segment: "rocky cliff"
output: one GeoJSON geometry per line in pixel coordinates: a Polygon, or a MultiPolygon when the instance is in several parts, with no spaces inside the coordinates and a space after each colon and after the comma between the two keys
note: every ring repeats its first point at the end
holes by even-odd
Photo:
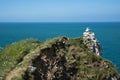
{"type": "Polygon", "coordinates": [[[94,32],[90,32],[89,30],[91,29],[87,28],[86,28],[85,32],[83,34],[83,42],[87,47],[88,49],[100,56],[102,56],[102,51],[101,46],[99,42],[95,37],[95,36],[94,32]]]}
{"type": "Polygon", "coordinates": [[[115,68],[113,64],[109,61],[105,59],[100,56],[98,56],[93,52],[87,48],[87,46],[83,43],[83,39],[81,38],[69,39],[66,37],[58,37],[60,38],[56,38],[48,40],[44,42],[41,42],[37,40],[26,40],[12,44],[8,46],[0,52],[0,79],[10,80],[120,80],[120,77],[115,68]]]}

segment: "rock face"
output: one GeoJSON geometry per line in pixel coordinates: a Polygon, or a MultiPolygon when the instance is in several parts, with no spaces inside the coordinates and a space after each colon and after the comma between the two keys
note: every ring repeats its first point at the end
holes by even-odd
{"type": "Polygon", "coordinates": [[[101,56],[102,55],[101,51],[102,53],[101,49],[101,46],[99,42],[98,41],[94,36],[95,35],[94,32],[89,32],[89,28],[86,28],[85,32],[83,34],[83,41],[86,46],[92,51],[98,55],[101,56]]]}
{"type": "Polygon", "coordinates": [[[83,42],[83,38],[71,39],[69,39],[65,37],[61,37],[49,40],[48,40],[44,42],[34,49],[30,51],[29,52],[29,53],[25,55],[22,61],[18,63],[10,70],[7,73],[4,77],[3,79],[1,76],[1,79],[12,80],[120,80],[120,77],[112,63],[107,60],[103,59],[102,57],[98,56],[90,51],[83,42]]]}

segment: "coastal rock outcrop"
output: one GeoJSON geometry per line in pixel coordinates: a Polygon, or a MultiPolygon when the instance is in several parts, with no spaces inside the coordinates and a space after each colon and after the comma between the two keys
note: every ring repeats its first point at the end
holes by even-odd
{"type": "Polygon", "coordinates": [[[89,28],[86,28],[85,32],[83,34],[83,41],[85,45],[89,48],[89,50],[93,51],[95,53],[100,56],[102,55],[101,46],[99,42],[95,37],[94,34],[95,36],[94,32],[89,32],[89,28]]]}
{"type": "MultiPolygon", "coordinates": [[[[13,80],[120,80],[120,77],[118,73],[113,64],[109,61],[105,59],[104,59],[100,56],[98,56],[89,50],[87,46],[84,43],[83,38],[68,39],[67,37],[59,37],[57,38],[51,39],[44,42],[36,41],[29,41],[28,43],[23,41],[24,43],[24,45],[20,46],[14,50],[11,49],[15,48],[13,46],[17,47],[18,45],[17,43],[13,44],[8,48],[7,47],[0,52],[1,55],[0,56],[2,57],[5,57],[1,54],[7,54],[8,57],[7,51],[9,49],[9,55],[17,51],[17,50],[25,45],[29,45],[27,46],[25,46],[24,49],[29,51],[24,51],[20,50],[22,55],[22,58],[17,56],[17,60],[19,60],[18,62],[14,63],[14,65],[8,65],[13,63],[9,62],[9,61],[5,64],[10,66],[9,67],[9,70],[8,67],[4,68],[4,72],[0,67],[0,71],[2,71],[2,73],[0,73],[0,79],[13,80]]],[[[4,60],[4,58],[2,58],[2,60],[0,59],[0,62],[3,62],[1,61],[4,60]]],[[[19,53],[13,55],[16,59],[16,55],[19,53]]],[[[23,43],[19,42],[19,45],[23,43]]],[[[1,63],[1,64],[3,65],[5,63],[1,63]]],[[[7,61],[7,59],[6,58],[5,61],[7,61]]],[[[13,59],[12,57],[11,60],[13,59]]]]}

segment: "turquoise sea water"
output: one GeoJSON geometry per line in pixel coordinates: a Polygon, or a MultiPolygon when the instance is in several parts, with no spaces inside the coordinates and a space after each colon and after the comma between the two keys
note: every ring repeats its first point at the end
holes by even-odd
{"type": "Polygon", "coordinates": [[[78,37],[82,36],[82,34],[84,31],[86,27],[88,27],[92,30],[91,31],[95,32],[95,35],[96,37],[100,42],[102,46],[102,49],[103,57],[108,59],[113,62],[114,66],[115,64],[120,74],[120,23],[118,22],[114,22],[94,23],[90,22],[92,23],[0,23],[0,45],[1,47],[5,47],[5,46],[14,42],[16,42],[24,39],[33,38],[38,39],[42,41],[43,41],[50,38],[61,36],[66,36],[71,38],[78,37]]]}

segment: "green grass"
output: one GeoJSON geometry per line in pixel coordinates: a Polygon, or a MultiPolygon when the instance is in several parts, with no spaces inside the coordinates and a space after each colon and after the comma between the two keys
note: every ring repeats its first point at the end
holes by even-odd
{"type": "Polygon", "coordinates": [[[69,40],[69,43],[72,45],[80,47],[84,49],[87,49],[87,47],[83,42],[83,38],[82,37],[80,38],[73,38],[69,40]]]}
{"type": "Polygon", "coordinates": [[[55,43],[60,41],[64,38],[67,38],[63,36],[62,37],[58,37],[46,40],[42,45],[45,46],[49,46],[49,48],[52,44],[56,44],[55,43]]]}
{"type": "MultiPolygon", "coordinates": [[[[103,77],[109,77],[115,75],[117,76],[115,77],[119,77],[118,73],[115,68],[113,64],[109,61],[99,56],[98,56],[94,53],[89,50],[88,49],[84,43],[83,45],[83,39],[81,38],[77,38],[73,39],[69,39],[66,43],[66,45],[64,45],[67,48],[57,49],[60,50],[55,53],[56,55],[57,53],[57,57],[64,56],[69,58],[65,64],[66,69],[68,70],[73,69],[74,71],[77,70],[79,71],[73,74],[75,76],[69,76],[72,78],[70,79],[75,79],[75,77],[79,76],[78,78],[82,80],[101,80],[105,78],[103,77]],[[68,43],[70,45],[68,46],[67,46],[68,43]]],[[[30,40],[25,40],[12,44],[8,46],[0,52],[0,80],[5,77],[8,72],[18,69],[16,70],[20,70],[21,71],[16,74],[19,76],[15,76],[11,79],[14,80],[22,79],[22,75],[24,75],[25,71],[26,71],[28,66],[31,65],[32,65],[32,61],[39,55],[40,51],[41,50],[47,47],[53,48],[52,45],[63,41],[64,37],[56,37],[58,38],[50,39],[44,42],[41,42],[37,40],[28,39],[30,40]]],[[[48,57],[52,57],[54,56],[50,56],[48,57]]],[[[61,77],[61,73],[59,76],[61,77]]],[[[49,52],[48,52],[49,54],[51,53],[49,52]]],[[[69,73],[67,74],[70,75],[69,73]]]]}
{"type": "MultiPolygon", "coordinates": [[[[98,56],[94,53],[87,49],[89,48],[85,47],[87,46],[83,44],[83,42],[82,38],[77,38],[73,39],[70,39],[69,42],[72,46],[69,48],[69,53],[68,51],[69,55],[68,56],[70,57],[74,55],[72,54],[76,54],[74,56],[79,56],[78,60],[77,57],[75,57],[75,61],[76,61],[79,67],[79,77],[83,79],[81,80],[103,80],[104,78],[116,75],[116,77],[119,77],[118,73],[114,65],[109,61],[99,56],[98,56]]],[[[74,60],[72,57],[71,60],[71,61],[74,60]]]]}
{"type": "Polygon", "coordinates": [[[15,67],[15,65],[16,65],[22,61],[24,56],[28,54],[31,50],[33,50],[41,44],[41,42],[37,40],[27,39],[29,40],[25,40],[15,43],[14,43],[8,46],[0,52],[0,77],[4,77],[6,74],[7,73],[15,67]]]}

